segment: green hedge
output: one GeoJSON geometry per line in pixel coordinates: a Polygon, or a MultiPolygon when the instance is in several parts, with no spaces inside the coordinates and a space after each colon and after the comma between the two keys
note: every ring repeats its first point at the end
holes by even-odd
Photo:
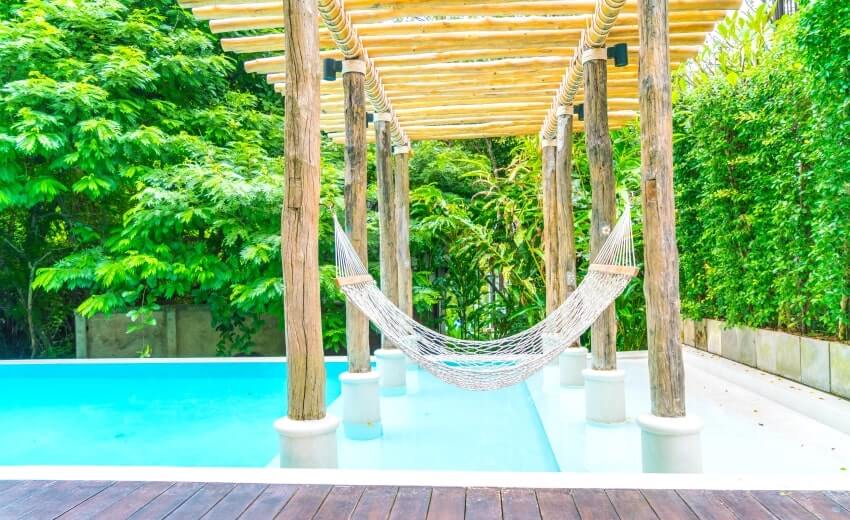
{"type": "Polygon", "coordinates": [[[779,328],[801,333],[847,338],[848,300],[850,293],[850,116],[848,109],[850,78],[847,65],[850,7],[841,0],[821,0],[781,23],[770,46],[761,51],[757,63],[742,72],[716,73],[683,92],[675,109],[675,154],[683,313],[690,318],[712,317],[750,326],[779,328]]]}

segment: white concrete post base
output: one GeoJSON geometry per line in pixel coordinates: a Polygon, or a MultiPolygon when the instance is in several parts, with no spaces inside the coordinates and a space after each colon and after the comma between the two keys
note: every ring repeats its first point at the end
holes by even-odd
{"type": "MultiPolygon", "coordinates": [[[[566,347],[566,343],[568,339],[565,335],[550,333],[541,333],[542,350],[544,354],[548,353],[554,350],[558,350],[566,347]]],[[[559,365],[558,357],[556,356],[547,363],[547,366],[554,367],[558,367],[559,365]]]]}
{"type": "Polygon", "coordinates": [[[564,350],[559,356],[560,378],[560,385],[563,387],[579,387],[584,385],[584,377],[582,372],[587,368],[587,356],[588,350],[584,347],[571,347],[564,350]]]}
{"type": "Polygon", "coordinates": [[[637,423],[642,431],[641,437],[642,449],[642,465],[644,473],[702,473],[702,452],[700,434],[704,424],[700,418],[692,415],[672,418],[660,417],[650,414],[642,414],[637,419],[637,423]]]}
{"type": "Polygon", "coordinates": [[[406,372],[407,356],[399,349],[379,349],[375,351],[377,370],[380,375],[380,393],[384,396],[397,396],[404,395],[406,391],[406,372]]]}
{"type": "Polygon", "coordinates": [[[345,372],[340,375],[341,391],[343,402],[343,427],[346,437],[355,440],[368,440],[381,437],[382,429],[380,408],[379,373],[370,371],[363,373],[355,373],[345,372]]]}
{"type": "Polygon", "coordinates": [[[625,407],[625,391],[624,382],[626,373],[622,370],[604,370],[584,369],[582,373],[585,385],[586,415],[587,421],[606,424],[621,423],[626,420],[625,407]]]}
{"type": "Polygon", "coordinates": [[[287,416],[274,421],[274,426],[280,437],[280,467],[285,468],[338,468],[336,431],[339,425],[339,419],[331,415],[326,415],[323,419],[299,421],[291,419],[287,416]]]}

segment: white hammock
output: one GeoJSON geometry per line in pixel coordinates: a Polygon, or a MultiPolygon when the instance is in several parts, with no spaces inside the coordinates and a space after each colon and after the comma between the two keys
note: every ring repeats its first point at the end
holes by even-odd
{"type": "Polygon", "coordinates": [[[477,390],[492,390],[512,385],[524,380],[554,359],[567,347],[575,342],[614,301],[637,273],[632,235],[630,209],[628,205],[577,289],[557,309],[531,328],[510,337],[485,341],[462,340],[440,334],[414,321],[385,296],[363,264],[335,216],[337,280],[348,301],[362,311],[388,339],[422,367],[442,380],[462,388],[477,390]]]}

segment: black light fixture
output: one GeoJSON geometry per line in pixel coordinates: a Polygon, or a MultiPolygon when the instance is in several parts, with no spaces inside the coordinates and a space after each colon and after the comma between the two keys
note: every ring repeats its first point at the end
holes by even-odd
{"type": "Polygon", "coordinates": [[[374,113],[370,113],[372,112],[366,114],[366,121],[367,125],[373,123],[374,119],[374,113]]]}
{"type": "Polygon", "coordinates": [[[579,121],[583,121],[584,119],[584,106],[583,104],[579,104],[574,106],[574,114],[577,116],[579,121]]]}
{"type": "Polygon", "coordinates": [[[323,80],[328,81],[335,81],[337,73],[342,71],[342,62],[331,58],[323,59],[323,80]]]}
{"type": "Polygon", "coordinates": [[[614,60],[615,67],[623,67],[628,65],[628,48],[627,43],[619,43],[607,48],[607,56],[609,59],[613,58],[614,60]]]}

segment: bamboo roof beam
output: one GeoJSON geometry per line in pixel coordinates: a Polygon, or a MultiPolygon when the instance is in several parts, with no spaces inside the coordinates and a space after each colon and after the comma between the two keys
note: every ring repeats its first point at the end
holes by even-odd
{"type": "MultiPolygon", "coordinates": [[[[543,46],[572,48],[576,39],[581,36],[582,30],[577,29],[568,31],[554,30],[489,31],[454,33],[436,33],[425,36],[419,35],[362,37],[362,44],[370,49],[370,55],[377,56],[405,53],[412,54],[459,50],[489,49],[496,40],[502,48],[534,48],[543,46]]],[[[283,32],[265,35],[221,39],[222,48],[226,51],[237,53],[254,53],[284,51],[284,39],[283,32]]],[[[676,45],[701,44],[705,39],[706,33],[713,25],[687,23],[684,27],[695,32],[678,32],[671,34],[671,43],[676,45]]],[[[638,45],[638,32],[636,26],[623,26],[612,29],[608,36],[613,43],[623,42],[633,45],[638,45]]],[[[332,41],[324,41],[323,47],[332,47],[332,41]]]]}
{"type": "MultiPolygon", "coordinates": [[[[585,28],[590,15],[518,16],[484,17],[468,19],[451,19],[407,22],[374,22],[374,11],[357,11],[349,13],[361,36],[421,34],[436,32],[467,31],[472,30],[510,30],[543,28],[564,30],[585,28]]],[[[283,16],[247,16],[211,19],[209,25],[212,32],[217,34],[229,32],[283,28],[283,16]]],[[[724,16],[727,10],[690,10],[670,13],[671,24],[679,24],[687,22],[706,23],[706,20],[715,20],[724,16]]],[[[625,25],[637,25],[637,14],[621,14],[617,19],[625,25]]],[[[328,34],[327,28],[320,28],[320,38],[328,34]]]]}
{"type": "MultiPolygon", "coordinates": [[[[373,57],[372,60],[377,66],[406,64],[412,66],[416,64],[437,63],[452,63],[472,59],[535,57],[554,57],[563,56],[563,49],[548,47],[522,49],[489,49],[466,51],[454,51],[439,53],[407,54],[373,57]]],[[[250,73],[280,73],[284,71],[284,56],[274,56],[246,61],[244,66],[246,71],[250,73]]],[[[670,50],[671,60],[683,61],[692,57],[700,50],[701,45],[671,45],[670,50]]],[[[342,59],[342,54],[338,51],[324,51],[320,53],[322,58],[329,58],[342,59]]],[[[629,46],[629,60],[637,60],[639,49],[635,46],[629,46]]]]}
{"type": "MultiPolygon", "coordinates": [[[[596,0],[573,0],[509,1],[469,3],[471,0],[427,0],[409,1],[401,0],[384,2],[367,0],[346,1],[346,9],[356,20],[360,11],[372,13],[371,21],[420,16],[480,16],[482,12],[490,16],[505,16],[532,15],[555,16],[586,15],[595,8],[596,0]]],[[[228,0],[226,3],[210,2],[193,7],[193,15],[200,20],[206,20],[239,17],[283,16],[282,4],[277,2],[261,2],[241,3],[228,0]]],[[[669,3],[669,12],[709,10],[733,10],[740,7],[740,0],[676,0],[669,3]]],[[[636,13],[637,0],[628,0],[623,9],[628,13],[636,13]]]]}

